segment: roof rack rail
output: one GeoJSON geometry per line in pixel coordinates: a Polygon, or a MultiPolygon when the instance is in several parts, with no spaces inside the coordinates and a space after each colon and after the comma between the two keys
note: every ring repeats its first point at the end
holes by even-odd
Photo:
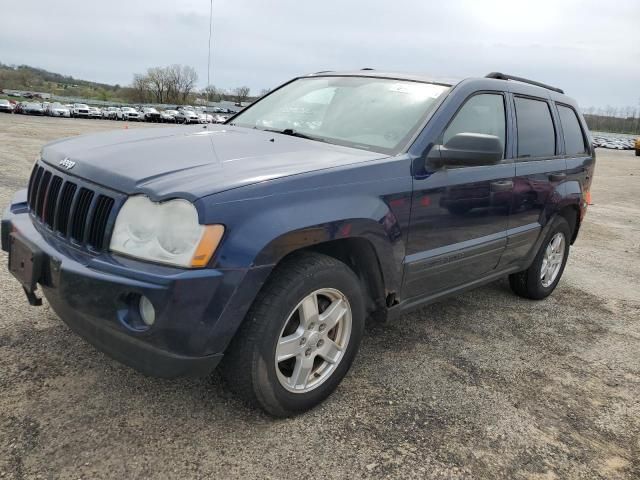
{"type": "Polygon", "coordinates": [[[511,80],[529,84],[537,86],[563,94],[565,93],[562,89],[555,87],[539,82],[520,77],[510,75],[497,72],[491,72],[484,77],[488,78],[504,80],[511,80]]]}
{"type": "Polygon", "coordinates": [[[364,67],[366,68],[362,68],[359,70],[364,71],[370,71],[375,69],[368,67],[364,67]]]}
{"type": "Polygon", "coordinates": [[[330,73],[334,71],[331,70],[325,70],[321,71],[315,72],[311,75],[323,74],[321,73],[330,73]]]}

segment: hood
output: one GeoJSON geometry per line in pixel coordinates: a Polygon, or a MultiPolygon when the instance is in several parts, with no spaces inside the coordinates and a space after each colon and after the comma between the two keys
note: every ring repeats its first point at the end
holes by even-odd
{"type": "Polygon", "coordinates": [[[155,200],[177,197],[193,199],[235,188],[297,174],[383,158],[384,154],[328,144],[259,130],[222,125],[188,127],[127,129],[60,140],[45,146],[42,153],[43,161],[67,173],[127,194],[145,193],[155,200]],[[70,170],[64,170],[58,163],[66,158],[76,163],[70,170]]]}

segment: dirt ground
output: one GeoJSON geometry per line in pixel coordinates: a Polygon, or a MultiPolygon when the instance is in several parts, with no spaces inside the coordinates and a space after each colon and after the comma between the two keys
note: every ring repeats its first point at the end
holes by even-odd
{"type": "MultiPolygon", "coordinates": [[[[508,478],[513,479],[640,478],[640,160],[632,152],[599,150],[591,207],[557,291],[545,301],[531,302],[512,295],[505,280],[426,308],[386,325],[370,325],[352,370],[332,398],[313,411],[293,419],[275,420],[244,406],[225,390],[218,377],[186,380],[162,380],[145,377],[103,355],[74,334],[48,307],[29,307],[18,284],[5,270],[6,254],[0,256],[0,478],[285,478],[508,478]]],[[[0,206],[5,207],[14,191],[25,187],[32,163],[43,144],[56,138],[107,129],[123,128],[124,123],[90,120],[36,118],[0,114],[0,206]]]]}

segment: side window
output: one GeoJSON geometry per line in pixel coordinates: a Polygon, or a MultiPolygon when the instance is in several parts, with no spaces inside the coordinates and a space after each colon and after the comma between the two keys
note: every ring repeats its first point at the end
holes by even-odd
{"type": "Polygon", "coordinates": [[[515,97],[516,116],[517,126],[518,157],[537,157],[554,156],[556,153],[555,131],[548,103],[544,101],[519,97],[515,97]]]}
{"type": "Polygon", "coordinates": [[[461,133],[476,133],[493,135],[498,137],[502,144],[504,153],[506,133],[505,109],[504,104],[504,97],[499,94],[477,94],[468,99],[459,111],[446,129],[443,135],[443,144],[445,144],[455,135],[461,133]]]}
{"type": "Polygon", "coordinates": [[[586,153],[586,147],[583,132],[575,112],[572,108],[561,105],[557,105],[563,132],[566,154],[571,156],[586,153]]]}

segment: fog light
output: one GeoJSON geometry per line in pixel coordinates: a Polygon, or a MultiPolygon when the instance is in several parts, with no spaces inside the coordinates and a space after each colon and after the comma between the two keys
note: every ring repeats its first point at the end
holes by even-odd
{"type": "Polygon", "coordinates": [[[139,302],[139,310],[140,316],[145,324],[149,326],[153,325],[155,321],[155,310],[150,300],[146,296],[141,296],[139,302]]]}

